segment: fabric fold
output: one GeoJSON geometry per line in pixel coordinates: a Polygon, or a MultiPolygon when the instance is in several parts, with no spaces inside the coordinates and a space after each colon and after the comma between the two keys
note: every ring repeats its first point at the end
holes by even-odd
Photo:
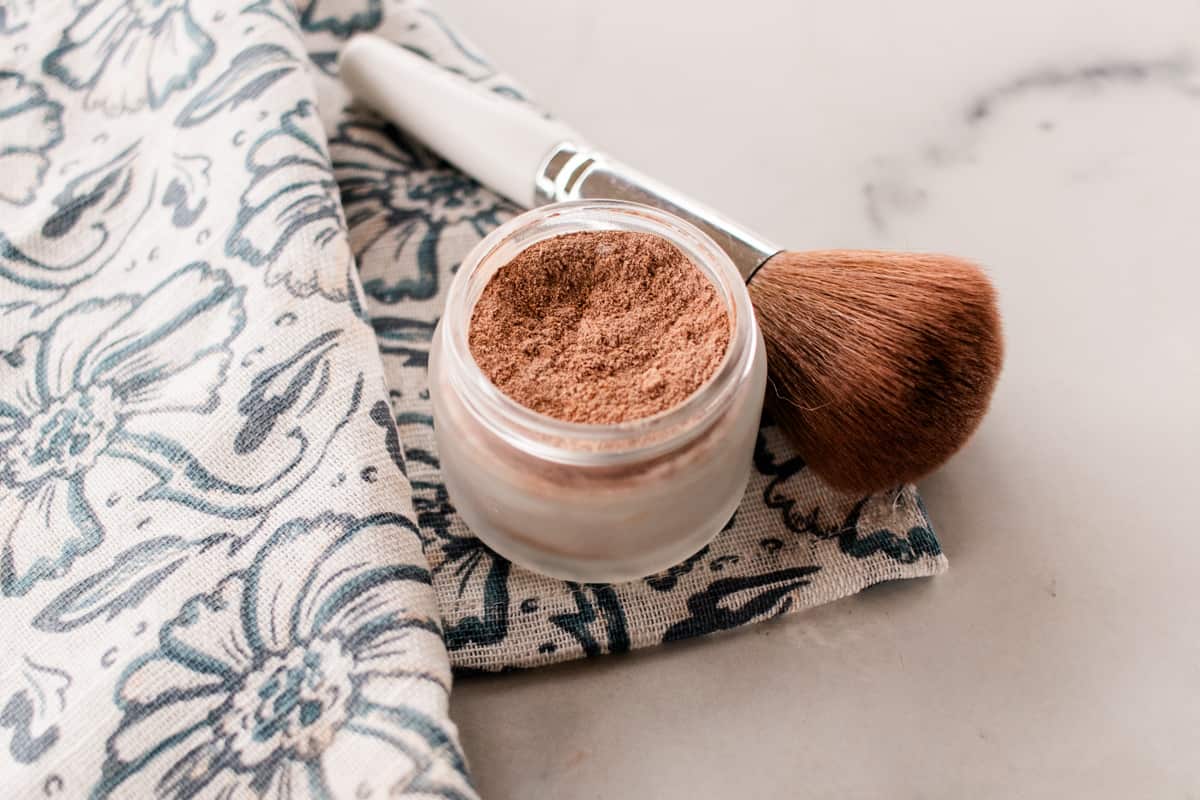
{"type": "Polygon", "coordinates": [[[12,5],[0,5],[0,163],[7,181],[0,198],[0,598],[4,606],[0,696],[3,796],[54,794],[76,797],[475,797],[447,705],[452,670],[373,330],[369,324],[329,152],[319,81],[321,53],[309,53],[304,28],[342,32],[333,19],[366,20],[351,1],[295,7],[277,0],[145,3],[99,0],[73,8],[47,4],[17,24],[12,5]]]}

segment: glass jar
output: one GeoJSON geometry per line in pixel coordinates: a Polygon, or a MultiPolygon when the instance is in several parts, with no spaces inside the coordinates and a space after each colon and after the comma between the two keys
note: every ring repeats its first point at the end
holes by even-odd
{"type": "Polygon", "coordinates": [[[676,564],[702,548],[723,528],[739,505],[749,476],[766,381],[765,351],[744,282],[731,261],[712,239],[687,222],[654,208],[616,201],[580,201],[543,206],[521,215],[492,232],[469,253],[450,288],[446,308],[433,337],[430,358],[430,387],[441,467],[451,502],[474,533],[498,553],[520,565],[555,577],[582,582],[617,582],[642,577],[676,564]],[[680,404],[654,416],[622,423],[597,425],[561,421],[530,410],[501,392],[480,370],[468,347],[468,329],[476,301],[493,274],[521,251],[539,241],[566,233],[601,230],[644,232],[661,236],[679,248],[710,280],[732,319],[732,332],[726,354],[710,379],[680,404]]]}

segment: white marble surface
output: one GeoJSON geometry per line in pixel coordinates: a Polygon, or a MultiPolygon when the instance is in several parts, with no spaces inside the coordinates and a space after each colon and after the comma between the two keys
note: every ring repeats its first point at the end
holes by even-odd
{"type": "Polygon", "coordinates": [[[548,106],[608,150],[720,207],[789,247],[857,246],[946,250],[974,257],[988,267],[1002,295],[1009,354],[993,410],[972,445],[921,487],[952,566],[943,578],[876,588],[845,602],[724,636],[532,672],[458,682],[452,707],[485,798],[637,798],[828,797],[839,798],[1200,798],[1200,313],[1200,2],[1029,0],[982,4],[939,0],[850,0],[844,3],[540,0],[500,3],[441,0],[446,14],[548,106]]]}

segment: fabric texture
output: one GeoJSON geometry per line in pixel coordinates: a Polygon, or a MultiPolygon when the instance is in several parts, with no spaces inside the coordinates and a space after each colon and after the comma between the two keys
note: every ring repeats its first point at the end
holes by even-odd
{"type": "Polygon", "coordinates": [[[429,342],[451,274],[477,240],[517,211],[349,102],[336,77],[336,51],[356,31],[374,30],[495,91],[523,101],[521,91],[491,67],[425,4],[354,0],[92,0],[0,0],[0,604],[0,797],[475,797],[447,705],[452,670],[500,670],[611,652],[724,629],[835,599],[882,580],[936,574],[946,565],[912,486],[868,498],[840,496],[818,483],[765,420],[746,501],[725,531],[704,551],[660,575],[618,586],[569,584],[526,572],[493,555],[458,521],[442,484],[433,440],[425,369],[429,342]]]}

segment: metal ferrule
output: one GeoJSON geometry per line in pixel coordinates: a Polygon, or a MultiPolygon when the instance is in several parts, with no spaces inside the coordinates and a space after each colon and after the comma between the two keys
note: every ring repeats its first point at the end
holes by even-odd
{"type": "Polygon", "coordinates": [[[746,280],[779,249],[716,212],[606,156],[565,141],[555,147],[543,162],[535,181],[535,199],[539,204],[585,199],[609,199],[640,203],[661,209],[684,219],[704,231],[727,253],[746,280]]]}

